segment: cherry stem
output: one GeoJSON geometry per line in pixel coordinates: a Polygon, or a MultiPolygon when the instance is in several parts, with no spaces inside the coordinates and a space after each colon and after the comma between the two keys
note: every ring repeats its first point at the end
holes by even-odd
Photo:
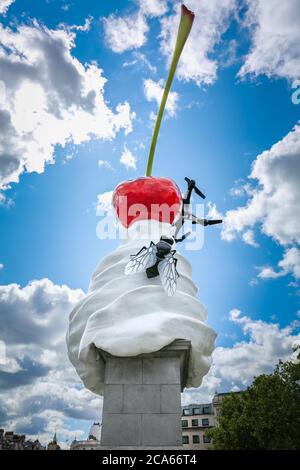
{"type": "Polygon", "coordinates": [[[167,100],[170,89],[177,66],[180,57],[185,44],[191,30],[194,18],[194,13],[189,10],[183,4],[181,7],[181,17],[177,35],[176,43],[172,58],[169,72],[165,86],[162,98],[157,116],[152,138],[147,167],[146,176],[151,176],[155,149],[162,119],[163,114],[167,100]]]}

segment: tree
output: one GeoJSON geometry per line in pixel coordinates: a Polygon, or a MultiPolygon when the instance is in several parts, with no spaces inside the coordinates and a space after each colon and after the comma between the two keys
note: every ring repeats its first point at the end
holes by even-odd
{"type": "Polygon", "coordinates": [[[248,449],[257,450],[275,450],[280,449],[291,450],[300,449],[300,363],[284,362],[280,361],[273,373],[269,375],[264,374],[255,378],[252,385],[242,392],[232,394],[222,400],[218,426],[207,433],[207,436],[213,439],[213,448],[217,450],[244,450],[248,449]]]}

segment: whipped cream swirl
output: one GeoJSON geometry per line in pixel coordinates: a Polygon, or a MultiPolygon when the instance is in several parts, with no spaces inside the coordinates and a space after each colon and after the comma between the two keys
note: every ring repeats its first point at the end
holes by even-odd
{"type": "Polygon", "coordinates": [[[187,377],[187,387],[198,387],[211,366],[211,355],[214,349],[215,333],[206,323],[207,311],[197,298],[197,289],[191,278],[192,272],[190,263],[177,251],[175,255],[178,260],[177,267],[179,275],[176,294],[172,297],[168,297],[163,289],[159,277],[148,279],[145,272],[125,276],[124,269],[132,254],[136,254],[143,246],[148,246],[150,241],[157,242],[162,234],[171,235],[171,225],[151,220],[151,228],[147,221],[135,222],[128,230],[128,238],[122,242],[116,250],[106,256],[98,265],[92,277],[88,293],[75,307],[70,315],[67,336],[67,342],[69,358],[87,388],[99,395],[103,394],[105,364],[98,350],[103,350],[115,356],[127,357],[157,351],[178,339],[191,340],[191,347],[187,377]]]}

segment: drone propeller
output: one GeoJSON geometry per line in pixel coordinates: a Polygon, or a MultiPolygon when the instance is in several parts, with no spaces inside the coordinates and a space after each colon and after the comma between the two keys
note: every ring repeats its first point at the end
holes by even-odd
{"type": "MultiPolygon", "coordinates": [[[[203,219],[202,222],[202,225],[206,226],[210,225],[214,225],[222,223],[224,221],[221,219],[211,220],[203,219]]],[[[198,221],[200,220],[192,220],[192,224],[194,224],[201,223],[201,222],[198,221]]]]}
{"type": "Polygon", "coordinates": [[[196,185],[196,184],[195,180],[192,180],[186,177],[185,176],[185,180],[187,183],[189,188],[191,188],[192,187],[197,195],[198,195],[202,198],[205,199],[206,197],[199,189],[196,185]]]}
{"type": "Polygon", "coordinates": [[[222,223],[224,221],[221,219],[217,219],[215,220],[209,220],[205,221],[207,222],[207,225],[214,225],[222,223]]]}
{"type": "MultiPolygon", "coordinates": [[[[192,180],[191,180],[187,177],[184,178],[186,182],[187,182],[189,186],[192,184],[192,180]]],[[[194,180],[193,183],[195,183],[194,180]]]]}
{"type": "Polygon", "coordinates": [[[198,196],[199,195],[201,198],[205,199],[207,197],[195,186],[194,190],[198,196]]]}

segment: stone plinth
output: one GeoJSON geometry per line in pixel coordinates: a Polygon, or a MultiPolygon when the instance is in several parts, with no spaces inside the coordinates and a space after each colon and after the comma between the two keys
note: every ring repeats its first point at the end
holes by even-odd
{"type": "Polygon", "coordinates": [[[183,340],[176,340],[172,343],[158,352],[131,357],[116,357],[100,351],[105,363],[105,378],[101,448],[177,448],[182,446],[181,413],[181,407],[180,394],[186,383],[186,373],[189,358],[190,342],[183,340]]]}

